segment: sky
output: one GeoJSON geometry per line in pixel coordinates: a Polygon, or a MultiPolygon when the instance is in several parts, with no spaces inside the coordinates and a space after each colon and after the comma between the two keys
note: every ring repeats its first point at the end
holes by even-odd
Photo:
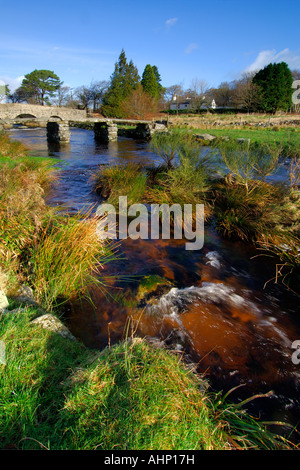
{"type": "Polygon", "coordinates": [[[162,85],[166,87],[179,84],[186,90],[195,79],[206,80],[209,86],[216,87],[223,81],[230,81],[240,78],[243,72],[257,70],[272,62],[286,61],[291,69],[300,69],[300,49],[299,32],[300,0],[180,0],[104,0],[63,0],[59,2],[30,0],[0,1],[0,85],[8,83],[12,91],[21,84],[23,77],[35,69],[48,69],[56,73],[66,86],[73,88],[96,81],[109,80],[122,49],[124,49],[128,60],[132,60],[141,76],[146,65],[157,65],[162,79],[162,85]]]}

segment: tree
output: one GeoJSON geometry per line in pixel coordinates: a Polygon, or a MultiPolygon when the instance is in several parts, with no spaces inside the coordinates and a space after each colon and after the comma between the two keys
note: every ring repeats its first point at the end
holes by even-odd
{"type": "Polygon", "coordinates": [[[57,91],[56,97],[54,98],[53,103],[55,105],[59,107],[65,106],[69,101],[70,99],[70,94],[71,88],[68,86],[60,86],[57,91]]]}
{"type": "Polygon", "coordinates": [[[218,88],[212,90],[212,96],[216,103],[218,107],[228,107],[232,106],[233,91],[233,87],[232,83],[224,82],[222,82],[219,86],[218,88]]]}
{"type": "Polygon", "coordinates": [[[293,81],[294,80],[300,80],[300,70],[296,69],[295,68],[292,72],[293,81]]]}
{"type": "Polygon", "coordinates": [[[109,85],[109,81],[98,81],[94,82],[91,82],[90,89],[90,98],[93,103],[93,110],[94,112],[98,110],[99,110],[101,104],[104,96],[107,90],[109,85]]]}
{"type": "Polygon", "coordinates": [[[142,77],[141,84],[143,88],[144,92],[146,92],[150,97],[154,98],[158,98],[159,96],[159,89],[158,84],[157,77],[154,72],[153,67],[149,64],[147,64],[144,70],[142,77]]]}
{"type": "Polygon", "coordinates": [[[164,92],[164,99],[167,106],[167,108],[169,108],[172,102],[178,99],[178,98],[182,98],[184,96],[184,92],[181,84],[176,84],[166,88],[164,92]]]}
{"type": "Polygon", "coordinates": [[[149,94],[152,98],[156,98],[157,100],[161,99],[166,90],[161,84],[161,77],[158,70],[157,66],[151,66],[149,63],[145,68],[142,77],[141,83],[145,92],[149,94]]]}
{"type": "Polygon", "coordinates": [[[207,96],[206,96],[209,89],[208,83],[204,80],[196,78],[194,80],[193,78],[189,91],[188,89],[188,93],[192,100],[192,104],[195,110],[199,111],[203,105],[207,105],[208,103],[207,96]]]}
{"type": "Polygon", "coordinates": [[[150,119],[156,114],[157,110],[157,99],[151,96],[145,92],[141,84],[139,83],[136,89],[126,98],[121,107],[122,111],[127,118],[132,119],[150,119]]]}
{"type": "Polygon", "coordinates": [[[34,70],[34,71],[26,75],[23,80],[20,88],[21,92],[28,96],[28,100],[31,100],[33,103],[42,105],[46,104],[50,104],[49,99],[50,97],[51,99],[61,86],[63,82],[61,82],[59,78],[53,71],[47,70],[34,70]]]}
{"type": "Polygon", "coordinates": [[[27,102],[30,98],[30,94],[19,87],[13,93],[9,93],[8,96],[8,100],[13,103],[18,103],[27,102]]]}
{"type": "Polygon", "coordinates": [[[102,112],[105,116],[110,117],[123,118],[122,103],[137,87],[140,80],[137,69],[131,60],[128,64],[124,49],[122,50],[118,60],[115,65],[114,71],[111,77],[110,85],[103,98],[102,112]]]}
{"type": "Polygon", "coordinates": [[[262,101],[262,97],[261,88],[257,84],[253,83],[253,74],[244,74],[243,78],[236,82],[235,83],[235,87],[233,91],[232,102],[237,107],[245,108],[248,112],[256,110],[260,108],[262,101]]]}
{"type": "Polygon", "coordinates": [[[79,103],[79,105],[81,108],[86,110],[91,100],[91,92],[89,87],[85,86],[81,86],[76,88],[74,93],[79,103]]]}
{"type": "Polygon", "coordinates": [[[285,61],[280,63],[271,63],[263,69],[256,73],[253,79],[253,83],[260,87],[262,94],[262,100],[259,108],[263,111],[275,114],[277,110],[288,111],[292,105],[292,91],[293,75],[285,61]]]}

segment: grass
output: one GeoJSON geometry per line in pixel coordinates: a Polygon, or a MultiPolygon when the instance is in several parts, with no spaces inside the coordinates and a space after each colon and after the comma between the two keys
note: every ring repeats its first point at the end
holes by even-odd
{"type": "Polygon", "coordinates": [[[129,164],[118,165],[102,168],[94,174],[94,185],[95,191],[101,195],[111,204],[118,205],[119,201],[119,196],[127,196],[127,202],[129,206],[135,203],[140,203],[144,196],[146,181],[146,176],[143,172],[140,166],[133,163],[127,163],[129,164]]]}
{"type": "Polygon", "coordinates": [[[1,220],[0,225],[0,270],[5,273],[7,279],[6,284],[8,295],[13,295],[18,283],[30,284],[34,289],[36,297],[45,308],[50,309],[61,302],[65,302],[77,296],[86,295],[91,282],[103,285],[102,268],[112,254],[105,241],[99,241],[96,232],[97,218],[91,218],[89,214],[70,217],[62,217],[56,209],[48,207],[45,203],[44,196],[56,176],[51,160],[27,156],[27,149],[18,142],[11,142],[4,133],[0,137],[0,205],[1,220]]]}
{"type": "Polygon", "coordinates": [[[207,390],[208,383],[186,368],[180,357],[150,345],[140,339],[129,339],[101,352],[89,350],[76,341],[71,341],[30,322],[39,314],[31,307],[17,313],[0,316],[0,336],[6,347],[6,365],[0,365],[1,402],[0,411],[0,445],[1,449],[102,450],[181,450],[198,449],[213,450],[251,447],[265,449],[288,447],[287,443],[269,433],[264,425],[238,411],[228,408],[226,414],[224,402],[214,400],[207,390]],[[238,424],[237,429],[231,428],[230,422],[238,424]],[[243,437],[243,426],[248,438],[243,437]]]}
{"type": "MultiPolygon", "coordinates": [[[[300,201],[298,188],[299,178],[299,160],[293,157],[290,164],[289,179],[286,185],[270,184],[267,180],[279,167],[285,144],[280,138],[280,144],[267,139],[264,143],[219,140],[210,145],[210,152],[205,152],[202,146],[193,140],[192,136],[181,130],[172,130],[167,133],[158,133],[154,135],[151,147],[161,159],[161,166],[143,169],[132,163],[105,169],[96,176],[96,187],[104,188],[104,192],[110,195],[108,201],[116,201],[119,196],[128,195],[130,201],[149,204],[205,204],[205,219],[215,219],[217,229],[225,238],[239,239],[257,246],[270,254],[279,256],[278,264],[281,268],[275,276],[276,281],[281,278],[285,282],[294,273],[298,279],[299,263],[298,251],[300,232],[299,227],[300,201]],[[288,251],[279,248],[288,245],[288,251]]],[[[285,130],[286,135],[298,136],[297,131],[285,130]]],[[[261,139],[265,131],[259,130],[261,139]]]]}
{"type": "MultiPolygon", "coordinates": [[[[211,128],[205,128],[205,132],[219,138],[226,136],[233,140],[241,138],[251,139],[251,142],[263,145],[276,145],[282,148],[282,155],[289,157],[299,157],[300,139],[300,132],[297,128],[279,127],[275,130],[272,128],[238,128],[211,128]]],[[[195,133],[203,133],[203,129],[195,128],[192,132],[195,133]]],[[[186,130],[184,132],[191,132],[186,130]]]]}
{"type": "Polygon", "coordinates": [[[105,288],[105,279],[101,274],[103,267],[113,256],[112,252],[104,241],[98,239],[96,231],[98,220],[87,215],[79,215],[71,217],[66,216],[62,219],[55,218],[50,221],[38,238],[34,246],[32,256],[32,284],[36,293],[37,300],[49,310],[53,307],[72,299],[87,295],[90,287],[105,288]]]}
{"type": "MultiPolygon", "coordinates": [[[[71,341],[30,322],[40,314],[40,309],[29,307],[0,316],[0,337],[6,347],[6,365],[0,365],[0,447],[4,449],[117,449],[121,450],[158,449],[164,450],[253,448],[264,449],[288,448],[288,442],[269,433],[266,427],[235,406],[227,404],[224,399],[209,392],[207,382],[187,369],[180,357],[150,345],[142,339],[130,338],[101,352],[89,350],[77,341],[71,341]]],[[[96,219],[82,216],[63,218],[45,205],[43,196],[54,176],[53,170],[47,161],[28,157],[25,148],[1,135],[1,179],[0,208],[1,212],[0,241],[0,282],[7,285],[25,281],[31,284],[40,303],[49,310],[74,297],[85,296],[96,269],[102,283],[101,268],[110,252],[96,237],[96,219]]],[[[184,193],[198,201],[207,195],[209,163],[194,147],[180,145],[179,164],[176,168],[161,168],[145,173],[135,166],[105,169],[111,201],[119,195],[129,195],[129,203],[140,202],[140,198],[147,196],[147,185],[157,184],[157,190],[176,201],[183,201],[184,193]],[[179,194],[174,191],[183,188],[185,192],[179,194]]],[[[141,300],[165,282],[154,277],[146,279],[139,292],[141,300]]],[[[242,184],[247,197],[254,197],[255,191],[248,192],[242,184]]]]}

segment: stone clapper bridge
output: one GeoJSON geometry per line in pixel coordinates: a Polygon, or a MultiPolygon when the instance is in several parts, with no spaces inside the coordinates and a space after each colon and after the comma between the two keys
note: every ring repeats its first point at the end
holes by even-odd
{"type": "Polygon", "coordinates": [[[89,117],[86,111],[82,110],[60,107],[34,105],[19,103],[9,103],[5,104],[0,104],[0,128],[11,128],[15,124],[23,125],[28,127],[37,126],[47,128],[47,141],[61,144],[70,142],[70,125],[78,123],[89,123],[94,124],[95,139],[102,142],[116,141],[118,136],[118,124],[128,125],[134,127],[133,138],[144,140],[149,140],[155,131],[165,131],[167,128],[167,122],[156,121],[100,118],[89,117]]]}

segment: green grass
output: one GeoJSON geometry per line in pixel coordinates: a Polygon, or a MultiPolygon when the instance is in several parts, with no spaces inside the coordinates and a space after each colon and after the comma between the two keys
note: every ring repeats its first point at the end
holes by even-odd
{"type": "Polygon", "coordinates": [[[227,127],[223,129],[210,128],[212,129],[194,129],[192,133],[207,133],[219,137],[227,136],[231,139],[235,139],[242,138],[251,139],[251,142],[261,144],[276,144],[282,148],[282,153],[286,156],[293,156],[300,157],[300,133],[299,129],[283,128],[278,128],[278,130],[274,130],[273,128],[269,128],[249,129],[250,128],[235,129],[227,127]]]}
{"type": "Polygon", "coordinates": [[[104,197],[108,203],[118,206],[119,200],[119,196],[127,196],[127,202],[129,206],[135,203],[141,203],[144,196],[146,181],[146,176],[139,165],[132,163],[128,163],[126,164],[116,165],[100,169],[95,173],[93,178],[95,191],[104,197]]]}
{"type": "Polygon", "coordinates": [[[140,339],[129,339],[101,352],[89,350],[78,342],[62,338],[58,333],[50,332],[30,322],[38,313],[32,307],[23,312],[7,314],[0,317],[0,337],[6,346],[6,365],[0,365],[0,449],[65,449],[148,450],[230,449],[236,446],[273,449],[279,447],[281,441],[270,435],[263,425],[230,407],[226,407],[223,400],[214,401],[207,389],[207,383],[186,368],[179,357],[150,345],[140,339]],[[230,427],[230,420],[238,425],[235,429],[230,427]],[[243,428],[248,430],[247,440],[243,435],[243,428]]]}

